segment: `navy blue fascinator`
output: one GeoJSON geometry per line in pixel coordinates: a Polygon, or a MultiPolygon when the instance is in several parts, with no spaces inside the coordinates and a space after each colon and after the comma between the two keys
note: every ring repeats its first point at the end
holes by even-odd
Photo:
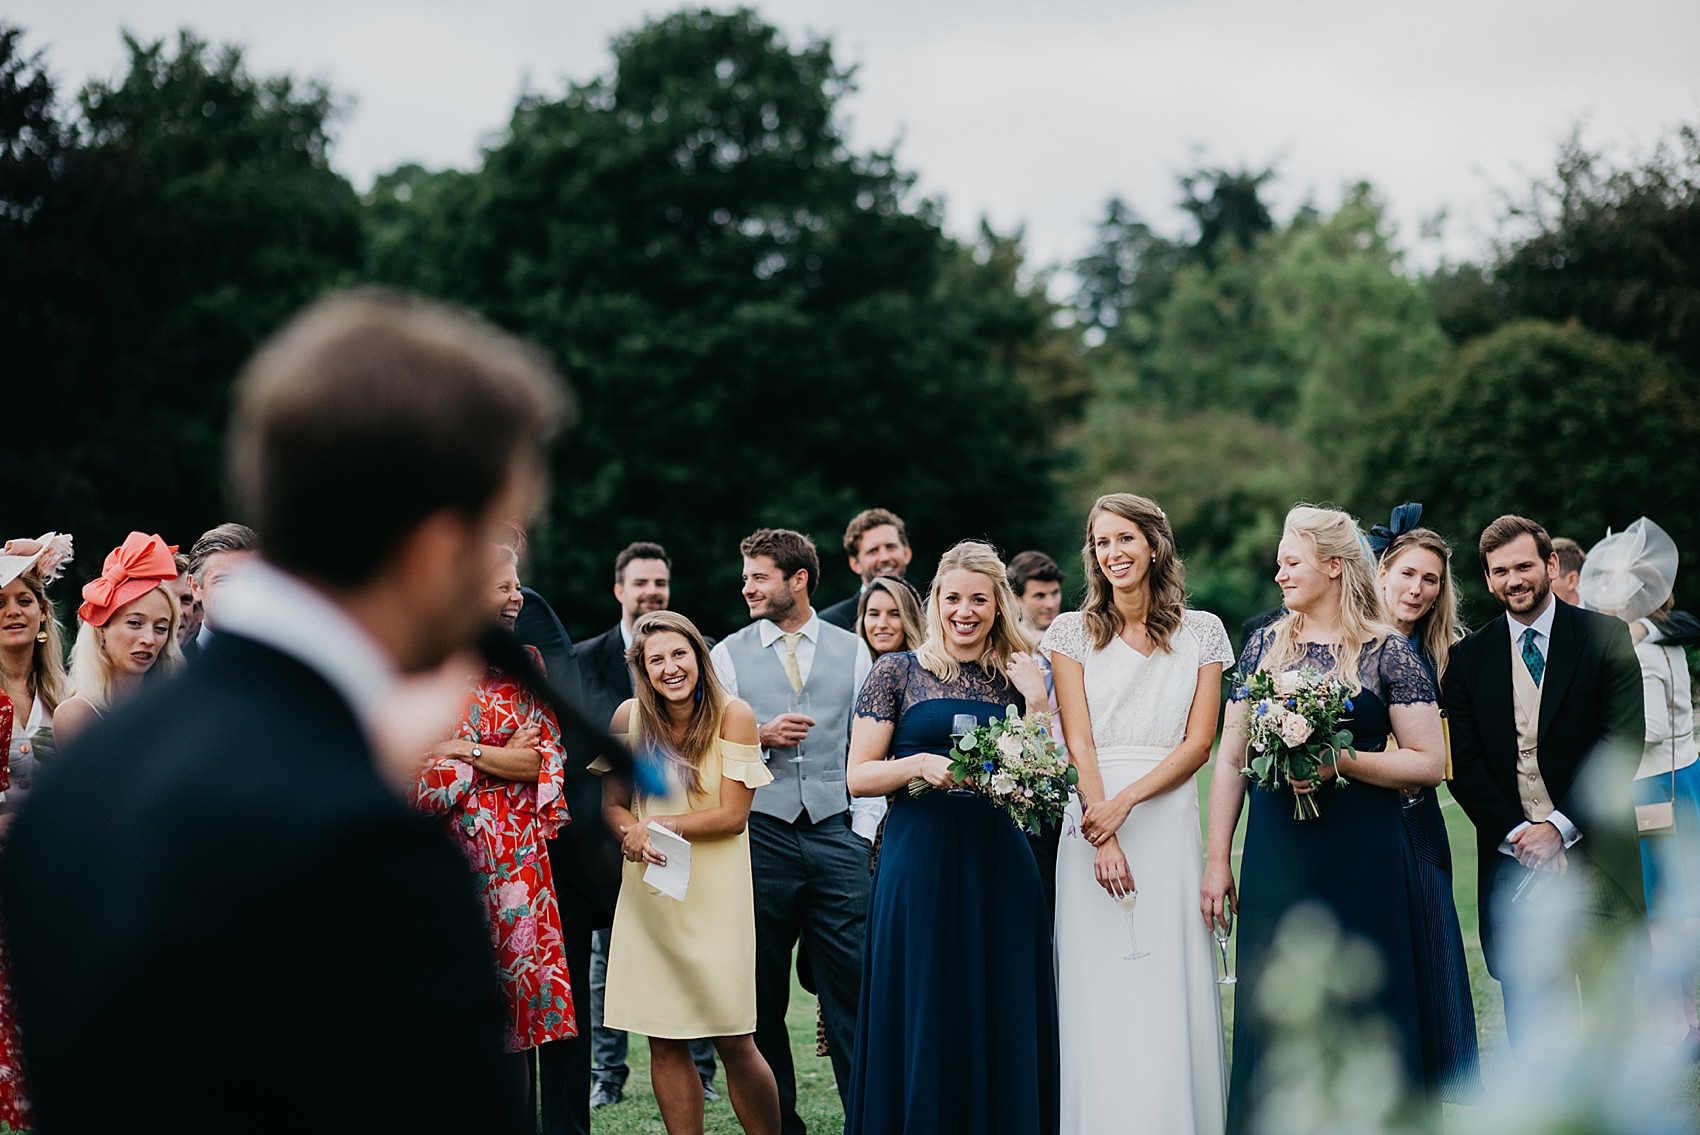
{"type": "Polygon", "coordinates": [[[1423,506],[1418,502],[1410,502],[1394,507],[1386,525],[1377,524],[1372,527],[1367,539],[1375,557],[1379,557],[1396,538],[1417,527],[1422,514],[1423,506]]]}

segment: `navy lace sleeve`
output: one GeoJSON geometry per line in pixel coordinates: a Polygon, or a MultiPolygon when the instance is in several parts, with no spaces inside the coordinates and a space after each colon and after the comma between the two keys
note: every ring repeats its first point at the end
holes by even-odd
{"type": "Polygon", "coordinates": [[[877,659],[863,685],[855,703],[855,716],[890,722],[897,720],[914,657],[912,653],[900,652],[884,655],[877,659]]]}
{"type": "Polygon", "coordinates": [[[1248,636],[1240,655],[1232,678],[1233,684],[1230,694],[1230,701],[1245,701],[1247,696],[1245,685],[1246,678],[1257,670],[1267,650],[1273,634],[1273,628],[1267,625],[1258,629],[1248,636]]]}
{"type": "Polygon", "coordinates": [[[1436,704],[1438,700],[1436,684],[1427,666],[1405,638],[1400,635],[1390,635],[1381,645],[1377,653],[1377,675],[1381,698],[1387,705],[1436,704]]]}

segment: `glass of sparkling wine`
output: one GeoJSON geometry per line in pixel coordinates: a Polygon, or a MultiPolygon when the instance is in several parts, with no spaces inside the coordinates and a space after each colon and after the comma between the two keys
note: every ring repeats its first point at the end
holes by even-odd
{"type": "Polygon", "coordinates": [[[1231,908],[1224,905],[1221,920],[1212,924],[1212,932],[1218,947],[1223,975],[1218,978],[1217,983],[1221,985],[1237,984],[1237,978],[1234,965],[1229,961],[1227,950],[1228,944],[1233,928],[1233,914],[1231,908]]]}
{"type": "MultiPolygon", "coordinates": [[[[979,725],[978,718],[972,714],[956,714],[953,718],[953,723],[951,733],[953,744],[952,761],[957,758],[959,751],[954,748],[955,742],[974,731],[979,725]]],[[[959,786],[950,789],[948,794],[965,796],[973,794],[970,788],[959,786]]]]}
{"type": "MultiPolygon", "coordinates": [[[[792,694],[789,700],[788,709],[790,713],[805,716],[810,716],[810,700],[807,691],[799,691],[792,694]]],[[[800,740],[794,748],[794,755],[790,759],[791,763],[804,763],[804,742],[800,740]]]]}
{"type": "Polygon", "coordinates": [[[1123,955],[1124,960],[1133,960],[1149,957],[1148,952],[1141,950],[1138,944],[1134,920],[1134,912],[1138,899],[1138,888],[1131,888],[1126,892],[1113,897],[1116,905],[1125,914],[1130,940],[1131,951],[1123,955]]]}

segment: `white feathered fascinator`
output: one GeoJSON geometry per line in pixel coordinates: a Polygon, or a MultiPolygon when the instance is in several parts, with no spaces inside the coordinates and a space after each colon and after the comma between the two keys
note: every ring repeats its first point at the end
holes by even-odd
{"type": "Polygon", "coordinates": [[[72,535],[49,532],[36,539],[15,539],[6,542],[0,557],[0,587],[7,585],[32,568],[46,582],[55,581],[73,555],[72,535]]]}
{"type": "Polygon", "coordinates": [[[1671,537],[1655,523],[1642,516],[1621,532],[1608,535],[1588,551],[1578,584],[1578,593],[1589,609],[1611,613],[1630,623],[1655,613],[1672,596],[1680,553],[1671,537]]]}

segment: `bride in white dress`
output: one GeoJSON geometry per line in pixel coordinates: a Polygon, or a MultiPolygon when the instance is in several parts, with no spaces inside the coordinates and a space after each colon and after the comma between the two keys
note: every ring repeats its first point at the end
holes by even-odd
{"type": "Polygon", "coordinates": [[[1079,773],[1080,801],[1069,804],[1057,861],[1056,952],[1062,1081],[1062,1135],[1147,1132],[1157,1135],[1221,1135],[1225,1123],[1226,1071],[1214,941],[1197,913],[1203,854],[1194,776],[1207,760],[1218,722],[1222,668],[1234,659],[1219,618],[1185,608],[1184,573],[1167,519],[1154,502],[1129,493],[1100,496],[1089,515],[1084,560],[1088,585],[1083,610],[1057,617],[1040,647],[1050,660],[1065,742],[1079,773]]]}

